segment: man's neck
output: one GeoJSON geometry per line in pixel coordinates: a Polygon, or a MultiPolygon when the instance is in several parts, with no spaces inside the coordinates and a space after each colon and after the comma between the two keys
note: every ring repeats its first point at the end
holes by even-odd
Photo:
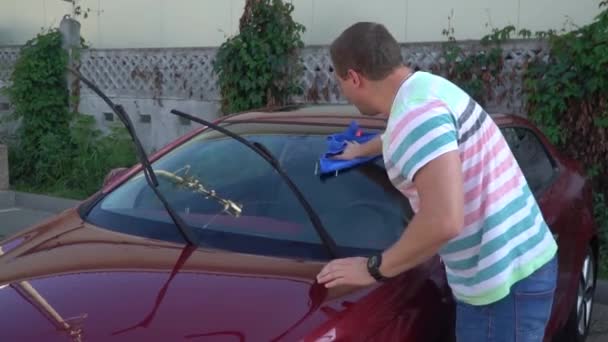
{"type": "Polygon", "coordinates": [[[397,69],[386,78],[384,80],[376,82],[375,86],[377,97],[377,106],[381,109],[381,113],[388,115],[390,112],[397,94],[401,86],[407,78],[408,79],[414,72],[409,68],[404,66],[397,69]]]}

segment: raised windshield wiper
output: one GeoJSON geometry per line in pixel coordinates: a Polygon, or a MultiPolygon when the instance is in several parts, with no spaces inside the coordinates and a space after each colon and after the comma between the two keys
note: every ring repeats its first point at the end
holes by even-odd
{"type": "Polygon", "coordinates": [[[71,68],[66,69],[82,81],[99,96],[100,96],[118,117],[126,128],[134,143],[137,157],[142,166],[146,181],[157,197],[161,202],[176,226],[187,243],[191,245],[198,245],[198,239],[192,230],[182,219],[170,205],[158,189],[158,181],[154,171],[141,143],[136,133],[132,123],[129,117],[122,106],[114,104],[96,85],[82,75],[77,71],[71,68]]]}
{"type": "Polygon", "coordinates": [[[156,175],[166,178],[174,184],[179,187],[185,188],[202,195],[206,198],[211,198],[225,207],[221,212],[226,212],[231,215],[237,217],[241,215],[243,206],[231,200],[223,198],[217,195],[216,191],[207,189],[201,182],[199,179],[191,176],[180,176],[172,172],[164,170],[155,170],[156,175]]]}
{"type": "Polygon", "coordinates": [[[272,155],[268,149],[258,142],[252,143],[248,141],[239,135],[228,130],[222,127],[202,119],[175,109],[170,113],[198,123],[226,135],[243,144],[259,155],[272,166],[287,184],[290,189],[294,194],[305,210],[316,231],[327,250],[331,258],[338,258],[338,249],[336,244],[322,224],[320,219],[309,203],[291,179],[280,166],[276,158],[272,155]]]}

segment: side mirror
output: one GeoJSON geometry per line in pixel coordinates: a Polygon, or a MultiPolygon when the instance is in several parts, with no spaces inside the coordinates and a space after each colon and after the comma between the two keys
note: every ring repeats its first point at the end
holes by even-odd
{"type": "Polygon", "coordinates": [[[129,168],[120,167],[122,168],[116,168],[111,170],[105,177],[103,183],[103,187],[107,186],[109,184],[125,173],[128,169],[129,168]]]}

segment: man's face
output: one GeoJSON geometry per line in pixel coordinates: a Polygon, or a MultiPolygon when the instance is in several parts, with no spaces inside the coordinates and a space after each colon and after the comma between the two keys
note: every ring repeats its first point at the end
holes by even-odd
{"type": "Polygon", "coordinates": [[[379,111],[373,108],[370,100],[373,98],[369,81],[360,74],[352,70],[349,70],[344,78],[336,74],[336,78],[339,84],[342,93],[347,99],[353,105],[364,115],[371,116],[378,115],[379,111]]]}

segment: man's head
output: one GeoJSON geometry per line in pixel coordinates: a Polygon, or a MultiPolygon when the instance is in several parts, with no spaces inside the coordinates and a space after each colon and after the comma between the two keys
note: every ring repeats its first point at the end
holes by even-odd
{"type": "Polygon", "coordinates": [[[376,88],[375,84],[386,79],[397,69],[403,65],[399,44],[383,25],[370,22],[359,22],[346,29],[330,46],[330,53],[338,81],[345,97],[360,110],[362,114],[369,115],[380,114],[374,102],[376,88]]]}

